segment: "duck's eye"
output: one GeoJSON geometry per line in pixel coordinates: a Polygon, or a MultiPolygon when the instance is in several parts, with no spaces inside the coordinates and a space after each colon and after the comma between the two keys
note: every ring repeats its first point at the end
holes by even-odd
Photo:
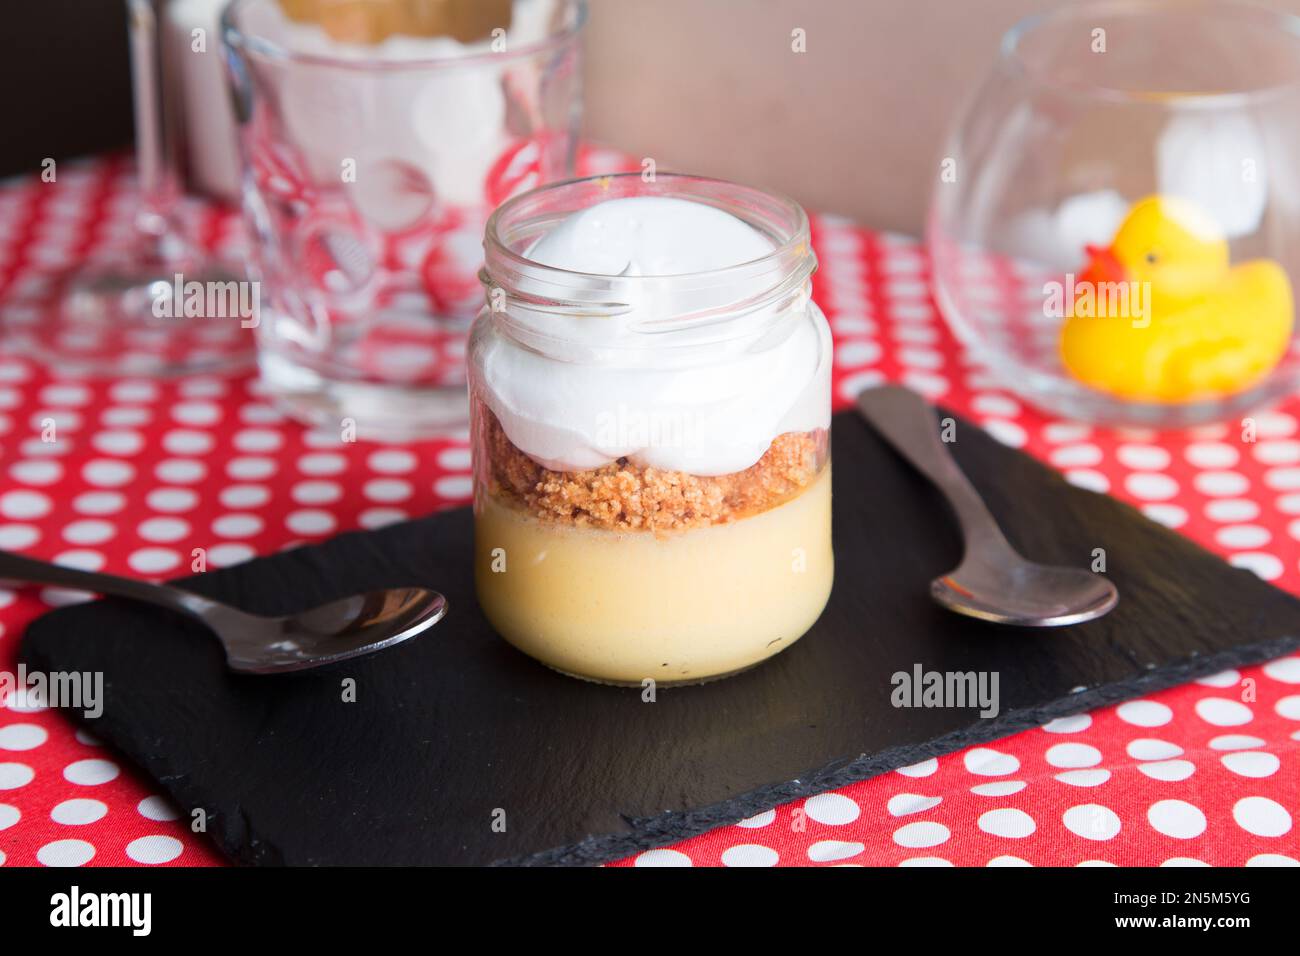
{"type": "Polygon", "coordinates": [[[1148,264],[1154,264],[1158,261],[1158,257],[1155,252],[1150,252],[1146,254],[1145,259],[1148,264]]]}

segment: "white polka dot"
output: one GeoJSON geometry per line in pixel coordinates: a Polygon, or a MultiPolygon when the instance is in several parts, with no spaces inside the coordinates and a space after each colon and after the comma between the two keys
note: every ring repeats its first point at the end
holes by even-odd
{"type": "Polygon", "coordinates": [[[1017,839],[1028,837],[1036,831],[1036,825],[1032,817],[1022,810],[1011,808],[1002,808],[985,812],[978,819],[978,825],[980,829],[992,835],[1006,838],[1017,839]]]}
{"type": "Polygon", "coordinates": [[[21,818],[21,813],[17,808],[7,804],[0,804],[0,831],[10,828],[18,822],[21,818]]]}
{"type": "Polygon", "coordinates": [[[125,498],[120,492],[103,491],[83,493],[73,500],[73,509],[81,514],[94,515],[101,515],[114,513],[121,510],[125,504],[125,498]]]}
{"type": "Polygon", "coordinates": [[[1147,812],[1147,818],[1151,826],[1158,832],[1166,836],[1177,839],[1192,839],[1199,836],[1206,830],[1207,822],[1204,813],[1194,805],[1183,800],[1169,799],[1158,801],[1151,805],[1147,812]]]}
{"type": "Polygon", "coordinates": [[[135,475],[135,468],[126,462],[106,459],[97,459],[87,463],[82,470],[82,477],[87,483],[102,487],[117,487],[127,484],[132,481],[135,475]]]}
{"type": "Polygon", "coordinates": [[[438,457],[438,462],[440,466],[448,470],[465,470],[471,467],[471,454],[468,448],[449,448],[440,453],[438,457]]]}
{"type": "Polygon", "coordinates": [[[1268,662],[1263,667],[1264,673],[1271,679],[1288,684],[1300,684],[1300,656],[1292,656],[1268,662]]]}
{"type": "Polygon", "coordinates": [[[9,470],[10,475],[18,482],[31,485],[49,485],[59,480],[63,474],[63,467],[61,463],[51,460],[22,460],[14,463],[9,470]]]}
{"type": "Polygon", "coordinates": [[[930,759],[912,765],[896,768],[896,772],[904,776],[916,778],[927,777],[935,773],[938,768],[938,763],[937,758],[928,758],[930,759]]]}
{"type": "Polygon", "coordinates": [[[153,865],[170,862],[180,856],[183,850],[183,844],[174,837],[162,835],[150,835],[132,840],[126,847],[126,853],[129,858],[139,863],[153,865]]]}
{"type": "Polygon", "coordinates": [[[1175,759],[1149,762],[1139,764],[1138,770],[1151,779],[1168,782],[1174,782],[1183,780],[1192,776],[1196,769],[1194,764],[1186,760],[1175,759]]]}
{"type": "Polygon", "coordinates": [[[46,844],[37,851],[37,860],[43,865],[49,867],[73,867],[82,866],[93,858],[96,851],[93,845],[83,840],[65,839],[46,844]]]}
{"type": "Polygon", "coordinates": [[[219,496],[221,503],[227,507],[237,509],[259,507],[266,504],[270,499],[271,495],[269,489],[258,485],[232,485],[223,489],[219,496]]]}
{"type": "Polygon", "coordinates": [[[457,500],[469,497],[473,488],[472,479],[468,476],[447,476],[435,481],[433,491],[442,498],[450,500],[457,500]]]}
{"type": "Polygon", "coordinates": [[[90,389],[83,385],[65,384],[52,384],[43,388],[39,393],[40,401],[52,405],[83,405],[89,402],[92,396],[90,389]]]}
{"type": "Polygon", "coordinates": [[[72,783],[85,786],[94,786],[108,782],[116,778],[120,772],[119,767],[111,761],[100,759],[85,759],[70,764],[65,767],[63,773],[64,778],[72,783]]]}
{"type": "Polygon", "coordinates": [[[333,475],[345,470],[347,462],[343,456],[335,453],[315,453],[306,455],[298,459],[297,464],[298,470],[305,474],[316,476],[333,475]]]}
{"type": "Polygon", "coordinates": [[[1170,455],[1165,449],[1158,446],[1148,445],[1125,444],[1119,446],[1116,451],[1116,456],[1119,462],[1128,468],[1139,471],[1160,471],[1168,467],[1170,463],[1170,455]]]}
{"type": "Polygon", "coordinates": [[[230,542],[223,542],[209,548],[207,554],[209,563],[216,567],[224,568],[239,564],[251,559],[256,556],[256,552],[246,544],[230,542]]]}
{"type": "Polygon", "coordinates": [[[390,508],[370,508],[360,513],[357,520],[360,527],[371,530],[380,528],[406,520],[409,516],[400,509],[390,508]]]}
{"type": "Polygon", "coordinates": [[[204,432],[186,429],[175,429],[163,435],[162,444],[167,452],[173,455],[183,456],[200,455],[210,452],[215,445],[215,440],[211,434],[204,432]]]}
{"type": "Polygon", "coordinates": [[[668,849],[656,849],[643,852],[634,859],[634,867],[689,867],[693,864],[687,855],[679,851],[668,849]]]}
{"type": "Polygon", "coordinates": [[[775,821],[776,815],[775,810],[769,810],[737,822],[736,826],[748,829],[758,829],[768,826],[775,821]]]}
{"type": "Polygon", "coordinates": [[[1282,698],[1277,701],[1275,705],[1275,711],[1278,715],[1291,720],[1300,720],[1300,695],[1292,695],[1282,698]]]}
{"type": "Polygon", "coordinates": [[[1054,466],[1061,469],[1097,466],[1103,459],[1103,453],[1097,446],[1090,444],[1077,444],[1058,447],[1050,453],[1049,460],[1054,466]]]}
{"type": "Polygon", "coordinates": [[[283,442],[283,437],[279,431],[268,429],[245,429],[236,434],[233,441],[235,448],[244,453],[264,453],[279,449],[283,442]]]}
{"type": "Polygon", "coordinates": [[[263,520],[255,514],[230,514],[219,517],[212,522],[212,531],[221,537],[232,538],[246,537],[258,534],[263,529],[263,520]]]}
{"type": "Polygon", "coordinates": [[[239,481],[255,481],[264,480],[275,474],[277,467],[276,462],[271,459],[254,457],[242,457],[231,460],[226,466],[226,473],[232,478],[239,481]]]}
{"type": "Polygon", "coordinates": [[[915,857],[904,860],[899,863],[899,867],[906,867],[910,868],[917,867],[953,867],[953,863],[946,859],[938,857],[927,856],[925,857],[915,857]]]}
{"type": "Polygon", "coordinates": [[[901,793],[891,797],[887,803],[888,812],[893,816],[898,817],[926,811],[942,803],[942,798],[906,793],[901,793]]]}
{"type": "Polygon", "coordinates": [[[1216,541],[1224,548],[1237,549],[1249,549],[1258,548],[1268,543],[1271,539],[1271,534],[1263,527],[1252,525],[1234,525],[1218,529],[1215,534],[1216,541]]]}
{"type": "Polygon", "coordinates": [[[1197,701],[1195,705],[1195,711],[1205,722],[1218,726],[1239,726],[1250,722],[1254,718],[1251,709],[1240,702],[1222,698],[1207,697],[1197,701]]]}
{"type": "Polygon", "coordinates": [[[1228,750],[1251,749],[1264,746],[1266,741],[1257,737],[1246,735],[1222,735],[1212,739],[1209,744],[1212,749],[1219,750],[1228,750]]]}
{"type": "Polygon", "coordinates": [[[835,362],[839,367],[847,369],[859,368],[875,363],[881,357],[882,349],[878,344],[869,340],[858,340],[856,341],[846,341],[837,343],[834,353],[835,362]]]}
{"type": "Polygon", "coordinates": [[[1115,813],[1106,807],[1095,804],[1084,804],[1071,807],[1064,812],[1062,819],[1066,828],[1079,837],[1096,841],[1112,840],[1121,830],[1121,821],[1115,813]]]}
{"type": "Polygon", "coordinates": [[[831,862],[850,858],[862,853],[865,848],[864,843],[832,840],[823,840],[816,842],[810,846],[807,852],[808,858],[813,862],[831,862]]]}
{"type": "Polygon", "coordinates": [[[1085,769],[1071,770],[1055,775],[1057,781],[1071,786],[1082,787],[1095,787],[1106,783],[1112,775],[1109,770],[1099,768],[1097,769],[1085,769]]]}
{"type": "Polygon", "coordinates": [[[168,800],[160,796],[155,795],[142,799],[137,805],[138,813],[148,819],[161,822],[174,820],[178,818],[180,814],[168,800]]]}
{"type": "Polygon", "coordinates": [[[1239,461],[1239,453],[1233,446],[1219,442],[1196,442],[1188,445],[1184,451],[1184,455],[1188,462],[1198,469],[1208,470],[1215,469],[1225,469],[1234,467],[1239,461]]]}
{"type": "Polygon", "coordinates": [[[168,543],[178,541],[190,533],[190,525],[182,519],[170,517],[149,518],[137,527],[137,534],[144,540],[159,543],[168,543]]]}
{"type": "Polygon", "coordinates": [[[1205,514],[1212,520],[1218,522],[1238,522],[1254,520],[1258,516],[1260,509],[1256,503],[1247,499],[1236,499],[1227,498],[1211,500],[1205,505],[1205,514]]]}
{"type": "Polygon", "coordinates": [[[1126,750],[1129,756],[1137,760],[1148,761],[1168,760],[1182,755],[1184,751],[1181,747],[1170,742],[1152,738],[1137,738],[1128,743],[1126,750]]]}
{"type": "Polygon", "coordinates": [[[1300,867],[1300,860],[1280,854],[1259,854],[1250,858],[1245,865],[1249,867],[1300,867]]]}
{"type": "Polygon", "coordinates": [[[1199,685],[1220,688],[1230,687],[1239,683],[1241,678],[1240,672],[1234,669],[1230,669],[1196,679],[1195,683],[1199,685]]]}
{"type": "Polygon", "coordinates": [[[334,529],[336,523],[334,517],[327,512],[316,510],[301,510],[290,513],[285,520],[286,526],[296,534],[305,535],[316,535],[328,533],[334,529]]]}
{"type": "Polygon", "coordinates": [[[94,545],[103,543],[111,539],[116,533],[115,527],[112,523],[98,519],[85,519],[71,523],[63,528],[63,538],[74,545],[94,545]]]}
{"type": "Polygon", "coordinates": [[[1233,806],[1233,818],[1239,827],[1256,836],[1271,838],[1281,836],[1289,832],[1292,827],[1292,819],[1290,814],[1282,805],[1271,799],[1259,796],[1254,796],[1239,799],[1233,806]]]}
{"type": "Polygon", "coordinates": [[[721,862],[728,867],[768,867],[775,866],[780,858],[778,852],[768,847],[756,844],[739,844],[729,848],[721,854],[721,862]]]}
{"type": "Polygon", "coordinates": [[[1159,865],[1162,867],[1208,867],[1209,864],[1193,858],[1181,857],[1175,857],[1166,860],[1159,865]]]}
{"type": "Polygon", "coordinates": [[[108,812],[108,806],[101,801],[92,799],[70,799],[63,801],[55,806],[50,813],[51,818],[54,822],[64,825],[76,826],[91,824],[103,818],[108,812]]]}
{"type": "Polygon", "coordinates": [[[368,467],[373,471],[384,474],[402,474],[414,470],[418,462],[417,457],[411,452],[400,449],[386,449],[372,453],[367,460],[368,467]]]}
{"type": "Polygon", "coordinates": [[[113,456],[129,457],[138,454],[144,446],[144,439],[138,432],[123,430],[110,430],[95,434],[92,439],[93,446],[102,453],[113,456]]]}
{"type": "Polygon", "coordinates": [[[1266,778],[1276,773],[1280,767],[1280,761],[1278,757],[1271,753],[1259,751],[1237,751],[1222,755],[1221,760],[1225,767],[1232,772],[1241,776],[1251,778],[1266,778]]]}
{"type": "Polygon", "coordinates": [[[199,461],[191,459],[175,458],[162,461],[154,469],[155,476],[161,481],[176,484],[190,484],[198,482],[205,478],[208,470],[206,465],[199,461]]]}
{"type": "Polygon", "coordinates": [[[1014,773],[1020,768],[1020,761],[1014,756],[1001,753],[991,749],[977,747],[967,751],[963,756],[964,764],[968,772],[982,776],[1000,776],[1014,773]]]}
{"type": "Polygon", "coordinates": [[[837,793],[824,793],[809,798],[805,801],[804,808],[808,816],[817,822],[829,825],[843,825],[856,820],[860,814],[860,806],[850,798],[837,793]]]}
{"type": "Polygon", "coordinates": [[[202,427],[214,425],[222,418],[222,410],[220,406],[210,401],[190,401],[174,405],[171,410],[172,417],[179,423],[183,425],[202,427]]]}
{"type": "Polygon", "coordinates": [[[1186,523],[1189,517],[1185,509],[1180,506],[1168,503],[1149,503],[1141,506],[1141,510],[1146,517],[1167,527],[1174,528],[1179,528],[1186,523]]]}
{"type": "Polygon", "coordinates": [[[412,490],[410,483],[399,479],[376,479],[366,483],[363,488],[363,494],[370,500],[381,503],[393,503],[405,500],[411,496],[412,490]]]}
{"type": "Polygon", "coordinates": [[[1169,707],[1157,702],[1146,700],[1135,700],[1120,704],[1116,710],[1117,716],[1126,723],[1141,727],[1152,727],[1161,726],[1170,722],[1173,715],[1169,707]]]}
{"type": "Polygon", "coordinates": [[[1093,724],[1091,714],[1083,713],[1055,719],[1042,727],[1045,732],[1057,734],[1066,734],[1077,733],[1087,729],[1093,724]]]}
{"type": "Polygon", "coordinates": [[[17,524],[0,525],[0,547],[9,550],[20,551],[26,549],[40,539],[40,531],[33,526],[17,524]]]}
{"type": "Polygon", "coordinates": [[[931,821],[918,821],[913,823],[906,824],[893,832],[893,839],[896,844],[909,848],[926,848],[938,845],[947,841],[951,835],[950,829],[942,824],[931,821]]]}
{"type": "Polygon", "coordinates": [[[31,782],[35,775],[33,770],[27,765],[14,762],[0,762],[0,790],[9,790],[21,788],[31,782]]]}
{"type": "Polygon", "coordinates": [[[1195,487],[1201,494],[1214,497],[1236,497],[1245,493],[1249,487],[1249,481],[1239,473],[1228,471],[1205,471],[1196,475],[1193,481],[1195,487]]]}
{"type": "Polygon", "coordinates": [[[1060,444],[1082,441],[1091,435],[1092,430],[1090,426],[1084,424],[1069,422],[1052,422],[1043,427],[1043,436],[1049,443],[1060,444]]]}
{"type": "Polygon", "coordinates": [[[1108,491],[1110,486],[1108,478],[1100,472],[1088,469],[1071,469],[1065,473],[1066,480],[1072,485],[1086,490],[1098,493],[1104,493],[1108,491]]]}
{"type": "Polygon", "coordinates": [[[182,512],[193,509],[198,503],[199,497],[193,490],[181,488],[159,488],[150,491],[146,497],[146,502],[152,510],[170,513],[182,512]]]}
{"type": "Polygon", "coordinates": [[[1127,476],[1125,480],[1125,488],[1132,495],[1137,498],[1150,501],[1167,499],[1175,496],[1178,492],[1178,486],[1176,481],[1167,475],[1156,473],[1135,473],[1127,476]]]}
{"type": "Polygon", "coordinates": [[[0,727],[0,749],[11,751],[25,751],[34,749],[45,743],[48,738],[48,732],[40,725],[16,723],[0,727]]]}
{"type": "Polygon", "coordinates": [[[1063,743],[1052,746],[1046,751],[1045,758],[1050,765],[1061,768],[1078,768],[1091,767],[1101,762],[1102,755],[1096,748],[1089,745],[1078,743],[1063,743]]]}
{"type": "Polygon", "coordinates": [[[181,557],[173,550],[162,548],[143,548],[132,553],[127,560],[128,565],[134,570],[142,574],[159,574],[175,569],[181,562],[181,557]]]}
{"type": "Polygon", "coordinates": [[[1262,552],[1240,552],[1230,556],[1228,560],[1231,566],[1250,571],[1262,579],[1268,581],[1274,580],[1282,574],[1283,566],[1281,562],[1276,556],[1262,552]]]}
{"type": "Polygon", "coordinates": [[[977,796],[992,797],[998,797],[1011,795],[1025,789],[1027,785],[1024,781],[1014,780],[998,781],[972,786],[969,791],[977,796]]]}
{"type": "Polygon", "coordinates": [[[0,495],[0,514],[15,520],[27,520],[38,519],[48,514],[53,506],[49,497],[42,493],[28,490],[17,490],[0,495]]]}
{"type": "Polygon", "coordinates": [[[991,419],[984,422],[984,429],[1001,443],[1014,448],[1023,448],[1028,439],[1027,433],[1021,426],[1013,422],[996,419],[991,419]]]}

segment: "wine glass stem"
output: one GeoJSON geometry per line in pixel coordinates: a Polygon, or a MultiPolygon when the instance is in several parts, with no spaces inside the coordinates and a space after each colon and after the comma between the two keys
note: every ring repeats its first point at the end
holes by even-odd
{"type": "Polygon", "coordinates": [[[141,200],[135,223],[159,260],[178,261],[184,254],[186,243],[175,219],[175,205],[179,192],[178,145],[175,140],[176,124],[170,111],[163,73],[163,15],[167,0],[127,0],[136,134],[136,154],[141,200]]]}

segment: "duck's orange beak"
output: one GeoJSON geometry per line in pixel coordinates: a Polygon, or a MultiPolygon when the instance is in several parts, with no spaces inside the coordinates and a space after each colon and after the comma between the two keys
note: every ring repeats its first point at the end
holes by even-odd
{"type": "Polygon", "coordinates": [[[1083,271],[1077,278],[1079,282],[1087,282],[1096,285],[1102,283],[1120,282],[1128,278],[1127,270],[1114,252],[1112,247],[1103,247],[1092,245],[1085,245],[1085,251],[1089,258],[1088,262],[1083,271]]]}

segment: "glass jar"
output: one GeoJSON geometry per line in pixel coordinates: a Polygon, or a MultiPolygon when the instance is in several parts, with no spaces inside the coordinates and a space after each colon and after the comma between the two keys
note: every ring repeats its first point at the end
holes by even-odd
{"type": "Polygon", "coordinates": [[[501,635],[524,652],[569,675],[612,684],[696,683],[738,672],[784,650],[811,628],[828,599],[833,577],[829,453],[831,338],[825,317],[810,297],[815,264],[806,215],[795,202],[752,188],[694,176],[629,174],[571,181],[536,189],[503,204],[487,223],[483,280],[487,300],[471,331],[468,361],[474,477],[477,593],[484,612],[501,635]],[[534,244],[570,215],[607,200],[644,196],[688,200],[731,214],[767,240],[771,253],[727,268],[673,275],[599,275],[555,268],[527,257],[534,244]]]}
{"type": "Polygon", "coordinates": [[[958,117],[939,169],[928,230],[935,298],[957,336],[1007,387],[1052,412],[1093,422],[1166,427],[1233,418],[1300,388],[1300,333],[1295,325],[1292,289],[1300,272],[1300,18],[1225,2],[1107,0],[1066,5],[1024,21],[1005,36],[998,61],[958,117]]]}

